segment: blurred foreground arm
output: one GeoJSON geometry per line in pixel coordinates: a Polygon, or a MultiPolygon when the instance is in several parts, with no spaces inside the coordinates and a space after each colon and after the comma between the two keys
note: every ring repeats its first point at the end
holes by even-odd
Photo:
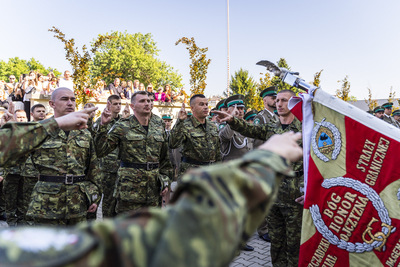
{"type": "MultiPolygon", "coordinates": [[[[87,240],[87,252],[78,254],[82,249],[77,247],[78,242],[66,247],[63,251],[55,251],[50,247],[46,250],[32,250],[33,243],[25,250],[18,246],[18,242],[7,237],[11,236],[7,228],[0,230],[0,255],[13,255],[11,251],[18,252],[17,257],[0,259],[2,263],[10,265],[11,261],[15,265],[26,263],[39,266],[50,259],[57,259],[64,255],[70,255],[64,264],[86,266],[172,266],[176,267],[197,266],[227,266],[234,257],[240,242],[249,238],[264,218],[275,197],[281,174],[290,174],[289,160],[298,160],[302,154],[301,148],[296,144],[301,134],[286,133],[271,137],[269,141],[240,159],[221,164],[193,170],[183,177],[182,183],[175,194],[171,205],[165,209],[146,209],[111,220],[97,221],[87,224],[82,224],[75,230],[76,236],[83,238],[91,237],[91,241],[87,240]]],[[[54,242],[61,233],[59,228],[47,228],[46,231],[52,232],[54,237],[45,242],[54,242]]],[[[41,237],[42,247],[44,241],[41,237]]]]}
{"type": "Polygon", "coordinates": [[[78,112],[74,112],[62,117],[45,120],[39,123],[34,122],[32,123],[9,123],[0,128],[0,165],[3,166],[31,151],[40,146],[49,135],[57,135],[60,128],[67,131],[75,129],[82,129],[86,128],[86,123],[89,116],[88,114],[98,108],[93,108],[78,112]]]}

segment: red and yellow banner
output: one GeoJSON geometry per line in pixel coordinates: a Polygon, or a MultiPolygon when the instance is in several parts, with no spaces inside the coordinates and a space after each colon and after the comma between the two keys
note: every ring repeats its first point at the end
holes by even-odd
{"type": "Polygon", "coordinates": [[[400,262],[400,137],[400,130],[381,120],[357,108],[318,89],[310,101],[303,101],[303,137],[305,148],[306,197],[304,207],[302,233],[299,266],[398,266],[400,262]]]}

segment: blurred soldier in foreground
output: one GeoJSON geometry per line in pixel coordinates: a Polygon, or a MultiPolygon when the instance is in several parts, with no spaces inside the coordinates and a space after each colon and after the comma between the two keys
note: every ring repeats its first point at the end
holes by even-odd
{"type": "MultiPolygon", "coordinates": [[[[271,239],[271,257],[273,266],[298,266],[302,220],[304,198],[303,193],[304,188],[303,173],[303,167],[302,160],[291,165],[295,172],[295,176],[282,180],[279,186],[278,196],[267,218],[267,226],[269,230],[269,235],[271,239]]],[[[227,113],[221,112],[216,112],[223,121],[227,121],[231,128],[249,137],[267,140],[273,135],[277,133],[282,133],[290,131],[299,132],[303,129],[301,123],[288,108],[288,102],[291,97],[296,96],[294,92],[290,90],[282,90],[277,94],[276,103],[279,119],[278,123],[274,124],[255,125],[251,125],[227,113]]]]}
{"type": "Polygon", "coordinates": [[[177,267],[198,266],[227,266],[231,261],[240,242],[248,239],[262,220],[273,201],[281,175],[290,175],[289,160],[295,161],[301,157],[301,150],[295,142],[300,138],[300,134],[286,133],[287,134],[272,137],[269,142],[240,159],[225,164],[196,169],[187,174],[182,180],[182,184],[174,196],[173,205],[164,210],[154,209],[144,210],[111,220],[90,222],[82,224],[78,227],[65,229],[45,228],[17,228],[0,230],[0,263],[9,266],[31,265],[36,266],[49,265],[90,266],[171,266],[177,267]],[[40,239],[40,244],[34,241],[40,239]]]}
{"type": "Polygon", "coordinates": [[[193,115],[189,119],[187,113],[185,110],[185,104],[183,103],[178,115],[178,119],[170,133],[169,142],[169,147],[174,149],[182,146],[182,161],[180,167],[178,182],[182,175],[190,168],[212,164],[221,160],[220,147],[220,143],[218,135],[218,130],[214,123],[211,122],[206,119],[209,113],[208,104],[208,100],[203,94],[196,94],[190,98],[190,105],[193,115]]]}
{"type": "Polygon", "coordinates": [[[101,119],[101,123],[97,130],[95,139],[97,156],[102,157],[108,154],[117,148],[119,149],[120,167],[118,171],[118,182],[115,196],[117,200],[116,209],[117,214],[150,206],[159,207],[161,203],[161,197],[168,193],[168,188],[170,181],[169,176],[172,170],[168,154],[168,141],[161,118],[152,115],[151,110],[151,102],[146,91],[139,91],[134,93],[131,99],[131,105],[134,115],[119,121],[109,130],[107,125],[111,122],[112,118],[110,110],[110,103],[107,103],[107,108],[102,112],[101,119]]]}

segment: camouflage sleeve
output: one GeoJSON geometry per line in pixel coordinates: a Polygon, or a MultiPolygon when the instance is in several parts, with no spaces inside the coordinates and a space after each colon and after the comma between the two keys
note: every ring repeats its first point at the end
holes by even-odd
{"type": "Polygon", "coordinates": [[[90,145],[90,151],[91,149],[90,157],[88,160],[88,171],[87,175],[88,179],[98,188],[94,188],[93,193],[92,191],[89,195],[91,196],[90,199],[92,203],[94,203],[99,204],[101,199],[102,191],[102,178],[103,178],[96,153],[94,144],[93,140],[91,140],[90,145]]]}
{"type": "Polygon", "coordinates": [[[234,130],[238,132],[247,137],[249,137],[257,139],[266,140],[276,133],[274,131],[275,128],[273,124],[253,125],[246,122],[246,121],[235,118],[234,118],[232,122],[229,122],[230,127],[234,130]]]}
{"type": "Polygon", "coordinates": [[[221,140],[221,142],[226,141],[227,141],[231,140],[234,134],[234,132],[229,125],[226,125],[226,126],[222,128],[219,132],[219,136],[221,140]]]}
{"type": "Polygon", "coordinates": [[[178,119],[172,130],[170,131],[169,142],[169,147],[172,149],[180,147],[182,143],[185,139],[184,128],[184,120],[178,119]]]}
{"type": "Polygon", "coordinates": [[[118,147],[119,143],[120,129],[120,127],[116,127],[119,125],[118,124],[117,122],[109,131],[107,125],[100,125],[98,130],[94,132],[96,132],[94,139],[95,146],[97,157],[101,158],[107,155],[118,147]]]}
{"type": "Polygon", "coordinates": [[[13,165],[18,158],[32,151],[43,143],[49,135],[57,135],[59,130],[58,125],[54,118],[52,118],[39,123],[6,123],[0,130],[0,165],[13,165]]]}
{"type": "Polygon", "coordinates": [[[42,235],[40,250],[32,243],[26,248],[23,231],[28,228],[18,228],[21,237],[18,241],[14,232],[13,239],[8,238],[8,228],[0,229],[0,254],[5,256],[1,263],[18,266],[27,262],[39,266],[50,259],[56,259],[55,265],[80,264],[80,266],[109,266],[113,265],[146,266],[163,266],[167,263],[176,267],[199,266],[228,266],[242,240],[249,238],[263,219],[274,200],[279,183],[275,173],[289,174],[288,162],[277,155],[267,151],[256,150],[247,154],[241,159],[227,163],[196,169],[184,176],[182,184],[174,195],[173,204],[165,210],[156,209],[142,210],[136,213],[119,217],[114,220],[97,221],[81,224],[72,230],[76,231],[75,238],[90,238],[91,241],[64,244],[60,241],[56,244],[64,250],[53,250],[57,235],[68,234],[55,228],[39,231],[31,229],[30,234],[42,235]],[[79,243],[86,244],[86,249],[77,249],[79,243]],[[43,238],[43,231],[47,231],[43,238]],[[18,252],[12,255],[11,251],[18,252]]]}

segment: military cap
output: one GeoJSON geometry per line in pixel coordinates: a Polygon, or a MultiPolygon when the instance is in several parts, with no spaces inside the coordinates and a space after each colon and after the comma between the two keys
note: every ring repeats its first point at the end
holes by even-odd
{"type": "Polygon", "coordinates": [[[237,107],[245,107],[244,100],[244,95],[238,94],[230,96],[226,99],[225,100],[225,106],[229,108],[230,107],[234,105],[237,105],[237,107]]]}
{"type": "Polygon", "coordinates": [[[225,99],[220,100],[217,104],[216,107],[217,110],[222,110],[220,109],[225,107],[226,109],[225,103],[225,99]]]}
{"type": "Polygon", "coordinates": [[[380,112],[384,112],[384,108],[381,106],[377,106],[379,107],[374,108],[373,112],[374,114],[380,112]]]}
{"type": "Polygon", "coordinates": [[[258,113],[257,110],[251,110],[247,112],[246,112],[244,116],[244,120],[249,121],[247,120],[253,119],[254,119],[254,118],[257,114],[258,113]]]}
{"type": "Polygon", "coordinates": [[[172,120],[172,119],[171,115],[165,114],[163,116],[162,114],[162,119],[165,120],[172,120]]]}
{"type": "Polygon", "coordinates": [[[218,109],[216,108],[212,108],[210,111],[210,116],[214,116],[214,112],[212,112],[218,109]]]}
{"type": "Polygon", "coordinates": [[[270,87],[269,87],[265,89],[260,93],[260,97],[263,98],[267,96],[276,96],[277,94],[277,88],[276,86],[272,86],[270,87]]]}
{"type": "Polygon", "coordinates": [[[393,110],[392,116],[400,116],[400,110],[395,110],[394,112],[393,110]]]}
{"type": "Polygon", "coordinates": [[[389,102],[387,103],[385,103],[381,106],[386,109],[387,107],[387,109],[391,109],[393,105],[393,103],[389,102]]]}
{"type": "Polygon", "coordinates": [[[192,112],[190,110],[187,114],[187,116],[192,116],[192,112]]]}

